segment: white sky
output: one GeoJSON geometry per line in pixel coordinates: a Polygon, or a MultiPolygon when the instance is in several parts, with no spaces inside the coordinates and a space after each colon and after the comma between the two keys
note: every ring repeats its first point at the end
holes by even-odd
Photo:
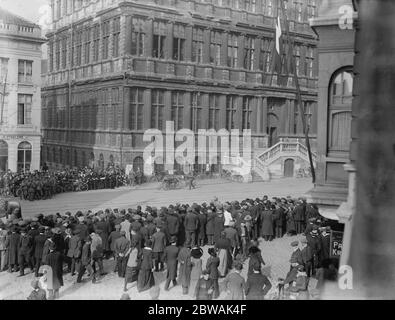
{"type": "Polygon", "coordinates": [[[49,0],[0,0],[0,6],[5,9],[35,23],[39,24],[40,20],[44,13],[43,11],[44,7],[49,5],[49,0]]]}

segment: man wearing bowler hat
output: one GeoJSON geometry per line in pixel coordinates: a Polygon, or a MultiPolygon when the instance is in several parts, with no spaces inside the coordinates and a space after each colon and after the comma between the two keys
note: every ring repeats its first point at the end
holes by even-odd
{"type": "Polygon", "coordinates": [[[166,263],[167,269],[167,277],[164,289],[168,292],[170,283],[171,281],[175,287],[177,284],[176,278],[177,276],[177,268],[179,248],[177,246],[177,237],[173,236],[172,236],[170,241],[170,245],[165,248],[164,253],[164,262],[166,263]]]}

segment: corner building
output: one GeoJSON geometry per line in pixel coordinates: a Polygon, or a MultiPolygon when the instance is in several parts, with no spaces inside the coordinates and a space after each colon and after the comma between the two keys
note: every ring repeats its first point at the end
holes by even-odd
{"type": "MultiPolygon", "coordinates": [[[[166,121],[174,120],[175,130],[186,128],[196,131],[200,129],[251,129],[256,161],[269,148],[276,145],[282,138],[303,139],[301,118],[297,109],[295,86],[290,76],[281,87],[277,83],[277,75],[272,72],[272,51],[275,44],[275,25],[278,1],[264,0],[236,1],[186,1],[180,0],[144,1],[90,0],[84,1],[59,0],[51,2],[53,19],[48,38],[48,70],[43,76],[44,86],[42,92],[43,144],[42,160],[54,167],[92,166],[104,167],[111,162],[125,167],[128,163],[143,169],[143,151],[147,143],[143,141],[144,131],[149,128],[165,129],[166,121]]],[[[316,37],[309,25],[308,19],[315,16],[318,4],[313,0],[289,1],[286,4],[291,33],[296,43],[294,52],[310,134],[314,145],[317,129],[317,84],[316,37]]],[[[204,170],[203,166],[197,166],[197,170],[204,170]]]]}

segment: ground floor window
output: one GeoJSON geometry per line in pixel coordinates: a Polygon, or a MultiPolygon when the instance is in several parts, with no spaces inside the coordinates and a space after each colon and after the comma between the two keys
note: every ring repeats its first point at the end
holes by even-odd
{"type": "Polygon", "coordinates": [[[8,170],[8,144],[4,140],[0,140],[0,172],[4,172],[8,170]]]}
{"type": "Polygon", "coordinates": [[[30,171],[31,164],[32,158],[32,147],[30,143],[25,141],[26,142],[22,142],[18,145],[18,149],[17,170],[19,171],[30,171]]]}

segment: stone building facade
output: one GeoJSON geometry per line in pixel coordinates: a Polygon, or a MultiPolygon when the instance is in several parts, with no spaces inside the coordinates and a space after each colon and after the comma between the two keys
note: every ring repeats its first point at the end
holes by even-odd
{"type": "Polygon", "coordinates": [[[40,166],[41,132],[41,45],[46,41],[41,36],[41,30],[39,26],[0,8],[0,137],[0,172],[10,171],[38,170],[40,166]]]}
{"type": "MultiPolygon", "coordinates": [[[[44,83],[42,97],[43,133],[42,159],[53,166],[93,166],[105,167],[109,163],[143,168],[142,153],[147,143],[143,141],[143,134],[147,128],[164,129],[166,121],[174,121],[175,129],[186,128],[196,131],[200,129],[251,129],[253,149],[257,156],[283,138],[303,138],[301,119],[296,104],[295,85],[285,70],[278,76],[272,72],[272,58],[278,2],[269,0],[238,1],[234,0],[192,1],[177,0],[133,1],[102,0],[80,1],[58,0],[52,1],[53,23],[48,36],[48,71],[43,76],[44,83]]],[[[287,1],[287,14],[294,39],[296,61],[311,138],[314,142],[317,130],[317,77],[316,36],[310,28],[308,19],[315,16],[317,4],[314,0],[287,1]]]]}

